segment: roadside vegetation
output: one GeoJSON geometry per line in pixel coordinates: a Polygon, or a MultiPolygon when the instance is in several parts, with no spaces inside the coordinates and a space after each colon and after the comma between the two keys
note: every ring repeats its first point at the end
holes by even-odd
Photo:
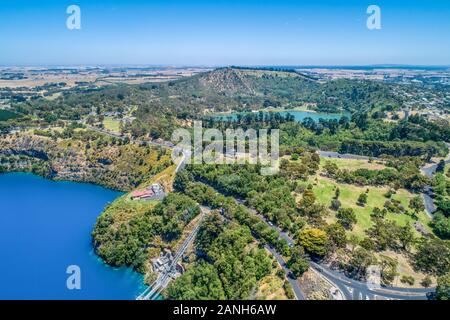
{"type": "Polygon", "coordinates": [[[203,222],[195,242],[183,264],[188,270],[170,284],[164,294],[171,299],[293,299],[294,295],[284,271],[267,249],[276,250],[285,260],[293,278],[312,277],[308,270],[310,259],[341,270],[351,278],[364,280],[367,268],[375,263],[381,267],[383,285],[437,287],[437,299],[448,299],[450,263],[450,175],[448,166],[442,159],[447,156],[450,139],[450,126],[444,120],[429,120],[419,114],[393,120],[387,116],[405,107],[390,84],[370,81],[336,80],[320,83],[293,70],[257,69],[230,67],[169,82],[132,85],[112,85],[97,89],[87,88],[55,95],[52,99],[34,99],[14,102],[10,111],[0,110],[0,172],[29,171],[48,178],[90,182],[127,192],[160,183],[169,195],[162,201],[132,200],[129,192],[111,203],[99,217],[92,233],[94,251],[111,266],[129,266],[146,275],[147,284],[156,278],[150,261],[166,249],[175,250],[199,220],[200,204],[213,209],[203,222]],[[261,165],[190,165],[176,175],[169,149],[150,145],[145,140],[169,140],[174,129],[181,127],[191,128],[192,120],[203,120],[203,127],[224,130],[232,128],[280,129],[280,172],[272,176],[260,175],[261,165]],[[311,111],[341,113],[340,120],[314,120],[309,117],[298,123],[291,114],[251,111],[305,108],[311,111]],[[319,157],[318,150],[367,156],[368,160],[319,157]],[[422,193],[433,195],[437,211],[432,219],[426,216],[422,193]],[[428,179],[420,170],[424,163],[438,159],[436,175],[428,179]],[[219,112],[239,112],[235,118],[215,116],[219,112]],[[276,226],[296,241],[291,247],[276,226]]]}

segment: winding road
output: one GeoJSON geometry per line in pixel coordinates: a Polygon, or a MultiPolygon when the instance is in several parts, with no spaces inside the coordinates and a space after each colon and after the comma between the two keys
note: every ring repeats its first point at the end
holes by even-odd
{"type": "Polygon", "coordinates": [[[286,275],[286,277],[292,288],[297,299],[298,300],[306,300],[306,298],[300,287],[300,286],[297,280],[292,278],[291,276],[292,272],[287,266],[286,262],[282,256],[273,248],[267,245],[265,245],[265,247],[275,258],[279,264],[282,268],[286,275]]]}
{"type": "MultiPolygon", "coordinates": [[[[351,279],[346,276],[341,272],[331,269],[325,265],[310,261],[310,266],[324,277],[336,287],[347,300],[366,300],[379,298],[384,299],[415,300],[424,300],[428,299],[428,294],[432,292],[434,289],[387,287],[381,287],[377,289],[370,288],[367,283],[351,279]]],[[[281,237],[286,240],[290,247],[295,246],[295,241],[285,232],[278,227],[272,224],[263,216],[254,209],[246,206],[246,208],[267,224],[269,227],[278,231],[281,237]]],[[[236,201],[245,206],[245,201],[241,199],[236,199],[236,201]]],[[[272,247],[271,252],[275,251],[272,247]]],[[[298,285],[297,281],[294,282],[298,285]]]]}
{"type": "MultiPolygon", "coordinates": [[[[390,287],[370,288],[367,283],[360,282],[349,278],[339,271],[333,270],[324,265],[310,261],[310,266],[324,277],[329,282],[333,284],[341,293],[343,297],[348,300],[394,299],[409,300],[423,300],[428,298],[428,294],[434,290],[430,289],[412,288],[414,289],[390,287]]],[[[289,276],[291,272],[287,267],[286,263],[281,255],[273,248],[266,245],[267,250],[271,252],[283,269],[293,289],[297,299],[301,300],[306,299],[297,281],[293,279],[289,276]]],[[[282,238],[286,240],[289,246],[294,246],[295,242],[288,234],[268,221],[265,217],[261,215],[255,210],[246,206],[248,210],[255,214],[271,228],[277,230],[282,238]]],[[[348,154],[341,154],[334,152],[318,151],[319,155],[323,157],[363,160],[368,160],[370,157],[348,154]]],[[[177,166],[176,172],[184,169],[186,160],[190,155],[190,151],[183,151],[183,155],[181,160],[177,166]]],[[[156,145],[173,149],[174,145],[167,143],[156,143],[152,141],[150,143],[156,145]]],[[[112,136],[119,137],[105,130],[96,129],[94,130],[112,136]]],[[[433,174],[436,169],[426,167],[424,174],[430,173],[433,174]]],[[[236,199],[236,201],[245,206],[245,201],[241,199],[236,199]]],[[[375,160],[378,158],[371,158],[375,160]]]]}
{"type": "MultiPolygon", "coordinates": [[[[425,206],[425,209],[430,218],[433,218],[433,214],[437,209],[434,203],[432,196],[433,195],[431,186],[426,186],[424,191],[422,194],[425,206]]],[[[431,179],[432,179],[437,170],[438,164],[434,163],[432,164],[423,166],[421,169],[422,174],[431,179]]],[[[444,160],[445,164],[450,164],[450,152],[444,160]]],[[[450,151],[450,144],[447,144],[447,146],[450,151]]]]}

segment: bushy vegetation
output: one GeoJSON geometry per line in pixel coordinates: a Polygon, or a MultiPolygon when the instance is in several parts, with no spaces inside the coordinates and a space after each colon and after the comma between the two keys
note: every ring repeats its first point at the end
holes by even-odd
{"type": "Polygon", "coordinates": [[[169,299],[190,299],[194,300],[207,299],[228,299],[232,300],[243,299],[251,299],[258,282],[270,273],[272,269],[272,261],[264,250],[254,246],[254,240],[248,228],[229,223],[225,223],[218,217],[213,215],[207,218],[200,231],[197,241],[202,243],[201,248],[201,255],[193,267],[170,285],[167,290],[169,299]]]}
{"type": "Polygon", "coordinates": [[[248,201],[248,203],[269,220],[283,228],[295,232],[303,222],[298,215],[296,207],[296,201],[292,193],[296,188],[296,184],[290,179],[295,178],[306,178],[311,174],[315,173],[319,166],[320,159],[317,154],[305,152],[301,161],[293,164],[289,162],[283,162],[281,165],[281,171],[280,175],[270,176],[261,176],[259,165],[231,165],[227,166],[219,165],[199,165],[187,166],[194,179],[206,182],[226,194],[240,197],[248,201]]]}
{"type": "Polygon", "coordinates": [[[150,258],[149,253],[149,248],[163,248],[165,245],[157,239],[162,239],[166,242],[179,239],[183,229],[193,218],[199,214],[199,208],[193,200],[183,194],[172,193],[154,207],[143,212],[137,210],[133,210],[133,206],[128,202],[122,199],[114,203],[98,218],[92,234],[94,247],[97,254],[109,264],[115,266],[130,266],[141,272],[146,271],[146,264],[150,258]],[[125,220],[121,220],[121,216],[128,211],[131,217],[125,220]]]}
{"type": "Polygon", "coordinates": [[[289,255],[289,247],[286,241],[280,235],[277,231],[271,228],[263,221],[253,213],[249,211],[246,207],[236,202],[234,198],[230,197],[226,197],[219,193],[211,187],[200,182],[195,182],[190,179],[189,178],[187,173],[182,173],[177,175],[176,181],[175,181],[177,190],[182,191],[201,204],[208,206],[214,209],[219,209],[227,219],[234,219],[242,225],[248,227],[254,236],[262,243],[267,243],[278,250],[281,253],[285,255],[289,255]],[[179,180],[185,180],[182,182],[179,180]]]}
{"type": "MultiPolygon", "coordinates": [[[[257,284],[273,270],[272,261],[262,246],[266,244],[285,256],[295,277],[301,276],[309,267],[307,256],[319,260],[338,256],[341,268],[350,276],[362,279],[368,266],[378,263],[382,268],[383,284],[391,284],[397,275],[397,260],[387,256],[388,251],[404,256],[419,271],[439,278],[438,298],[445,299],[448,290],[450,222],[449,174],[441,162],[432,182],[421,174],[420,167],[433,157],[446,156],[450,133],[448,123],[433,121],[414,115],[402,120],[385,121],[385,112],[402,107],[402,102],[393,95],[391,86],[382,82],[339,80],[322,83],[291,70],[234,68],[224,68],[176,81],[135,85],[115,85],[97,89],[79,89],[65,92],[54,100],[35,99],[13,103],[13,113],[0,111],[0,132],[6,132],[14,127],[33,128],[29,131],[3,137],[0,143],[0,171],[29,171],[48,177],[56,176],[59,168],[70,179],[97,183],[125,191],[134,189],[172,164],[168,151],[146,145],[141,137],[169,139],[175,128],[189,125],[191,120],[202,119],[208,128],[280,129],[281,158],[279,175],[261,176],[259,165],[193,165],[177,175],[173,186],[177,190],[159,203],[131,201],[125,196],[111,204],[99,218],[92,235],[96,253],[113,266],[130,266],[141,272],[147,271],[149,259],[179,241],[184,230],[199,213],[197,202],[217,210],[203,222],[195,242],[195,260],[185,273],[169,286],[166,293],[170,299],[253,299],[257,284]],[[335,151],[382,158],[383,168],[341,168],[332,162],[325,163],[319,177],[320,161],[316,149],[335,151]],[[404,191],[423,192],[431,182],[438,211],[430,225],[434,233],[424,237],[412,228],[412,221],[423,222],[423,201],[404,191]],[[249,112],[266,108],[281,109],[295,108],[306,104],[315,111],[344,113],[340,120],[313,120],[309,117],[298,123],[291,114],[249,112]],[[109,130],[123,133],[123,140],[85,129],[95,123],[105,124],[109,130]],[[293,249],[264,219],[288,232],[297,242],[293,249]],[[125,116],[133,116],[134,120],[121,123],[115,118],[105,119],[105,112],[125,116]],[[220,111],[239,111],[235,118],[209,116],[220,111]],[[352,185],[356,191],[349,204],[345,185],[352,185]],[[368,186],[389,189],[385,194],[369,191],[368,186]]],[[[412,277],[402,277],[406,284],[414,283],[412,277]]]]}
{"type": "Polygon", "coordinates": [[[397,189],[399,188],[403,188],[415,191],[420,191],[428,184],[428,179],[420,173],[419,169],[415,164],[407,163],[396,168],[388,168],[380,170],[372,170],[363,168],[354,170],[343,169],[339,169],[335,163],[331,162],[325,162],[324,169],[327,176],[341,183],[360,185],[389,186],[397,189]]]}

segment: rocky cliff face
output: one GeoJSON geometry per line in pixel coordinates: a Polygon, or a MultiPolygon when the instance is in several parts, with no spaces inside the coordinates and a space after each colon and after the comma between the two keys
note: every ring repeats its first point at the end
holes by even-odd
{"type": "MultiPolygon", "coordinates": [[[[103,146],[98,150],[87,148],[81,141],[64,141],[31,134],[22,133],[2,136],[0,140],[0,166],[3,171],[30,171],[55,180],[66,180],[95,183],[121,191],[129,191],[142,181],[145,176],[142,172],[152,172],[152,166],[145,167],[145,163],[141,160],[139,165],[128,162],[124,166],[123,162],[127,162],[121,154],[120,146],[103,146]]],[[[134,161],[139,160],[136,155],[134,161]]]]}
{"type": "Polygon", "coordinates": [[[251,82],[247,78],[240,70],[229,68],[222,68],[201,75],[199,78],[200,83],[204,89],[211,90],[214,92],[224,94],[232,94],[255,95],[255,90],[252,86],[251,82]]]}

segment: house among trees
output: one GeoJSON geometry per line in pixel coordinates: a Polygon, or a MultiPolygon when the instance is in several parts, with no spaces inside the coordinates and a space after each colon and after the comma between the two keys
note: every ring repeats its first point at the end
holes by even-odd
{"type": "Polygon", "coordinates": [[[136,190],[132,192],[131,197],[134,200],[162,200],[165,196],[164,188],[158,183],[155,183],[150,186],[144,190],[136,190]]]}
{"type": "MultiPolygon", "coordinates": [[[[167,249],[165,249],[160,255],[158,258],[155,258],[151,260],[152,264],[152,268],[153,272],[158,273],[165,272],[163,271],[168,271],[173,262],[174,257],[171,251],[167,249]]],[[[175,267],[175,269],[170,272],[170,277],[175,278],[179,276],[185,272],[185,268],[178,262],[175,267]]]]}

